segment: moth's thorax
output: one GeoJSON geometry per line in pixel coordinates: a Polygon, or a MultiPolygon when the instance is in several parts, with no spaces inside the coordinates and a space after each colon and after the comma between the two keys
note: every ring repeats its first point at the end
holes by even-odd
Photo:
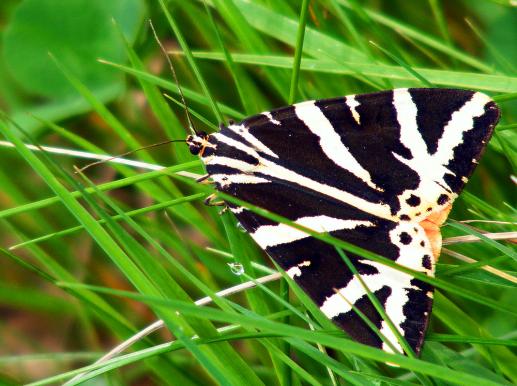
{"type": "Polygon", "coordinates": [[[440,230],[441,225],[445,222],[452,208],[452,205],[448,205],[441,210],[433,213],[419,223],[424,230],[430,242],[433,255],[435,262],[437,262],[439,257],[442,243],[442,238],[440,230]]]}
{"type": "Polygon", "coordinates": [[[186,138],[186,142],[189,147],[190,152],[194,155],[198,155],[203,158],[209,156],[213,154],[216,146],[212,143],[210,141],[211,136],[204,132],[200,132],[195,135],[190,135],[186,138]]]}

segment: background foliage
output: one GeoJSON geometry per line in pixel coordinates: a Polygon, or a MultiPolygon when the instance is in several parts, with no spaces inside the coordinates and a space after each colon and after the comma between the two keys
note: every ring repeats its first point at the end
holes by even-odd
{"type": "Polygon", "coordinates": [[[309,2],[257,0],[168,1],[118,0],[5,0],[0,3],[0,107],[4,112],[0,130],[9,141],[18,143],[16,150],[0,147],[0,226],[1,230],[0,311],[0,384],[61,383],[72,376],[66,372],[91,363],[106,351],[156,319],[163,319],[167,328],[134,345],[135,355],[99,366],[95,384],[281,384],[509,384],[517,382],[515,283],[482,270],[486,263],[516,276],[516,252],[508,242],[487,240],[473,244],[456,244],[448,248],[481,262],[467,265],[443,253],[438,267],[436,303],[422,359],[393,357],[349,341],[316,311],[308,299],[283,281],[249,290],[204,310],[191,305],[191,301],[266,273],[275,268],[239,228],[232,216],[201,204],[211,190],[172,173],[183,169],[202,174],[201,164],[181,143],[138,153],[135,158],[172,167],[165,172],[149,172],[105,164],[87,172],[96,187],[73,173],[73,167],[86,162],[65,156],[34,154],[20,145],[20,141],[115,154],[167,139],[184,139],[187,127],[170,71],[145,19],[152,19],[161,41],[171,53],[198,129],[215,131],[217,124],[297,101],[409,86],[461,87],[483,91],[495,97],[503,109],[502,121],[465,193],[456,202],[451,222],[443,228],[445,237],[486,231],[495,232],[516,230],[507,224],[460,224],[453,220],[476,219],[516,222],[515,189],[509,177],[516,165],[517,14],[508,1],[390,1],[314,0],[309,2]],[[298,82],[291,74],[299,72],[293,56],[303,50],[298,82]],[[298,32],[308,3],[304,41],[298,32]],[[384,365],[386,360],[399,364],[399,368],[384,365]],[[175,337],[172,345],[158,345],[175,337]]]}

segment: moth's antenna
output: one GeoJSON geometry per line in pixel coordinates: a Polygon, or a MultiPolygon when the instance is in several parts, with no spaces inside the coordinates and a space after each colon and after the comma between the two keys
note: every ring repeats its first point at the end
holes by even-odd
{"type": "Polygon", "coordinates": [[[194,126],[189,110],[188,106],[181,87],[176,74],[175,68],[165,48],[159,39],[153,24],[151,20],[149,20],[149,24],[152,31],[155,39],[157,42],[167,61],[175,82],[178,88],[179,92],[182,102],[185,107],[186,116],[190,132],[195,135],[198,135],[198,133],[194,126]]]}
{"type": "Polygon", "coordinates": [[[160,146],[171,143],[178,142],[186,142],[186,140],[168,140],[164,141],[134,149],[130,151],[117,155],[97,161],[90,163],[83,167],[76,170],[75,174],[81,173],[90,168],[97,165],[109,162],[115,159],[121,158],[139,151],[160,146]]]}

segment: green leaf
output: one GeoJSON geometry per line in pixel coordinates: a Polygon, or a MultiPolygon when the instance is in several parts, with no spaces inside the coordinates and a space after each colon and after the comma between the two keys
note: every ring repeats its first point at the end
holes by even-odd
{"type": "Polygon", "coordinates": [[[116,61],[124,60],[124,48],[111,22],[112,18],[118,21],[128,39],[133,41],[144,14],[144,6],[141,0],[27,0],[20,3],[7,27],[4,37],[4,48],[3,53],[7,67],[11,74],[28,92],[51,98],[62,99],[74,94],[72,87],[48,57],[49,51],[68,67],[73,69],[75,75],[91,89],[105,88],[109,84],[122,82],[120,75],[96,62],[97,57],[104,57],[116,61]]]}

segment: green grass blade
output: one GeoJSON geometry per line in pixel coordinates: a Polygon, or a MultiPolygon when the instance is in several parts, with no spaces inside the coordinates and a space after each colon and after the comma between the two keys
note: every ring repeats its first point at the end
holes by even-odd
{"type": "Polygon", "coordinates": [[[411,74],[426,87],[433,87],[433,84],[430,82],[417,71],[414,69],[409,65],[402,60],[393,55],[388,51],[381,47],[377,44],[376,43],[371,41],[370,43],[380,50],[403,68],[404,68],[411,74]]]}
{"type": "MultiPolygon", "coordinates": [[[[441,70],[422,68],[414,68],[418,73],[434,85],[507,93],[517,91],[517,77],[498,75],[488,75],[457,71],[441,70]]],[[[396,80],[414,80],[414,76],[402,67],[387,65],[345,61],[341,65],[334,62],[312,59],[305,59],[301,64],[302,70],[322,73],[344,75],[356,75],[357,71],[363,75],[372,77],[396,80]]],[[[244,63],[261,66],[270,66],[282,68],[292,68],[292,58],[280,56],[267,56],[248,54],[233,54],[234,60],[239,63],[244,63]]],[[[214,60],[222,60],[222,54],[214,52],[195,52],[193,56],[214,60]]]]}
{"type": "Polygon", "coordinates": [[[303,45],[308,13],[309,0],[303,0],[301,6],[300,19],[298,27],[293,65],[288,103],[293,104],[295,100],[296,96],[296,91],[298,87],[298,83],[300,67],[301,59],[302,59],[303,45]]]}
{"type": "MultiPolygon", "coordinates": [[[[100,62],[118,69],[156,85],[176,94],[180,94],[177,87],[174,83],[161,78],[143,71],[142,71],[129,67],[104,60],[99,60],[100,62]]],[[[193,101],[201,103],[207,106],[210,106],[210,100],[205,96],[187,88],[182,86],[183,93],[187,99],[192,99],[193,101]]],[[[236,119],[242,119],[246,116],[240,112],[232,108],[221,103],[216,103],[221,112],[230,116],[236,119]]]]}
{"type": "MultiPolygon", "coordinates": [[[[336,349],[345,351],[377,361],[394,363],[402,367],[436,377],[455,384],[471,384],[492,386],[498,384],[490,380],[454,370],[428,362],[399,355],[389,354],[380,350],[351,341],[337,338],[332,336],[278,323],[258,316],[236,315],[206,307],[194,306],[184,302],[173,300],[167,300],[139,295],[123,291],[110,290],[109,292],[151,303],[170,307],[186,315],[196,316],[227,323],[233,323],[254,328],[259,328],[266,332],[281,334],[296,339],[302,339],[336,349]]],[[[103,290],[99,288],[91,288],[97,290],[103,290]]]]}
{"type": "MultiPolygon", "coordinates": [[[[104,191],[121,188],[122,187],[127,186],[151,179],[161,177],[170,172],[172,173],[187,170],[196,167],[200,165],[199,161],[192,161],[187,163],[166,168],[162,170],[145,173],[103,184],[97,187],[100,191],[104,191]]],[[[56,203],[60,202],[60,198],[55,196],[15,207],[0,211],[0,218],[5,218],[30,211],[47,207],[56,203]]],[[[81,196],[81,191],[75,191],[70,193],[71,197],[76,198],[81,196]]],[[[94,193],[93,189],[87,187],[86,192],[89,193],[94,193]]]]}
{"type": "Polygon", "coordinates": [[[169,24],[173,31],[189,63],[190,67],[195,75],[210,105],[217,122],[223,122],[223,117],[197,65],[189,47],[176,21],[168,9],[164,1],[165,0],[159,0],[160,7],[165,15],[169,24]]]}
{"type": "MultiPolygon", "coordinates": [[[[133,210],[125,213],[125,216],[132,217],[164,209],[176,205],[204,198],[207,195],[203,193],[198,193],[193,195],[171,200],[139,209],[133,210]]],[[[39,243],[52,238],[61,237],[72,234],[85,228],[83,227],[85,226],[79,225],[74,227],[51,233],[11,246],[9,250],[12,250],[32,244],[39,243]]],[[[111,218],[116,221],[126,218],[123,215],[116,215],[111,218]]],[[[107,221],[102,219],[98,221],[101,225],[107,221]]]]}

